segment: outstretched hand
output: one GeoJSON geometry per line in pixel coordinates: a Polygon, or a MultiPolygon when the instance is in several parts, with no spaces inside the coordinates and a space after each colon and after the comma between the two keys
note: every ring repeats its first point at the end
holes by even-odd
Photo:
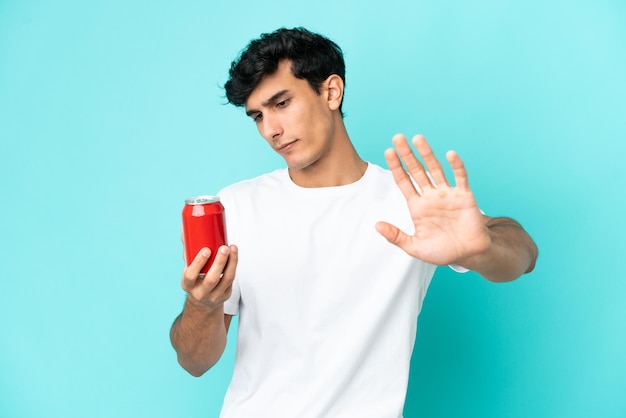
{"type": "Polygon", "coordinates": [[[395,226],[385,222],[377,223],[376,228],[388,241],[398,246],[410,255],[426,262],[438,265],[454,264],[463,265],[474,256],[482,254],[489,248],[491,241],[485,217],[481,214],[469,185],[466,170],[462,161],[454,151],[448,151],[446,158],[453,170],[455,185],[449,185],[441,164],[422,135],[415,136],[412,141],[426,167],[417,159],[404,135],[398,134],[391,139],[396,149],[385,150],[385,157],[395,181],[406,199],[414,226],[414,233],[410,235],[395,226]]]}

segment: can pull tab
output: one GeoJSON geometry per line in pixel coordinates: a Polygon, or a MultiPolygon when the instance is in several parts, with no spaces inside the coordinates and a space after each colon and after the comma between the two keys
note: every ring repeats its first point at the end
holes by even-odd
{"type": "Polygon", "coordinates": [[[205,210],[204,205],[193,205],[192,212],[192,216],[196,217],[200,217],[205,215],[205,210]]]}

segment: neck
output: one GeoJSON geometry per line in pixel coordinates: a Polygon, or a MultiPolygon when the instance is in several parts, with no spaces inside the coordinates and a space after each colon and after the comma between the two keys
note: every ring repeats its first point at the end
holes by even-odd
{"type": "Polygon", "coordinates": [[[367,168],[367,163],[361,159],[349,138],[344,125],[341,122],[338,126],[337,133],[333,139],[332,145],[325,155],[313,164],[305,168],[296,170],[289,168],[289,174],[293,182],[299,186],[309,188],[330,187],[346,185],[358,181],[364,174],[367,168]]]}

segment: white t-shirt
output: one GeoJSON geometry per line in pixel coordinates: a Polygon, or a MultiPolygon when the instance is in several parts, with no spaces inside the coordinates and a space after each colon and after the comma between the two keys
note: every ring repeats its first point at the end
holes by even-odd
{"type": "Polygon", "coordinates": [[[375,229],[376,221],[387,221],[412,234],[413,226],[406,202],[388,170],[370,163],[364,175],[358,182],[343,186],[322,188],[302,188],[292,182],[286,168],[227,187],[218,194],[225,207],[229,242],[239,246],[239,261],[232,297],[225,304],[225,314],[240,314],[234,373],[223,404],[222,417],[299,417],[396,418],[402,416],[419,311],[436,266],[415,259],[387,241],[375,229]]]}

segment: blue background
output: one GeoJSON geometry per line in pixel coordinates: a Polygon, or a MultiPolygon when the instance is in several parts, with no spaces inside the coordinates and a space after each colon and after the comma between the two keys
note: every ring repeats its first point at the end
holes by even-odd
{"type": "Polygon", "coordinates": [[[625,180],[622,164],[626,137],[626,6],[619,0],[521,1],[340,1],[296,2],[156,1],[0,0],[0,174],[2,199],[0,227],[0,417],[209,417],[217,415],[231,373],[235,341],[232,337],[221,363],[199,380],[187,375],[178,365],[169,342],[169,326],[182,307],[180,221],[183,200],[192,195],[213,193],[227,184],[283,166],[239,109],[224,105],[222,89],[230,62],[251,38],[277,28],[303,25],[330,37],[344,49],[347,65],[346,124],[363,158],[384,165],[382,154],[394,132],[424,133],[440,155],[452,147],[464,158],[479,205],[489,214],[518,218],[540,246],[537,270],[513,283],[500,285],[439,268],[421,313],[405,414],[409,417],[625,417],[626,413],[626,284],[623,273],[625,180]]]}

